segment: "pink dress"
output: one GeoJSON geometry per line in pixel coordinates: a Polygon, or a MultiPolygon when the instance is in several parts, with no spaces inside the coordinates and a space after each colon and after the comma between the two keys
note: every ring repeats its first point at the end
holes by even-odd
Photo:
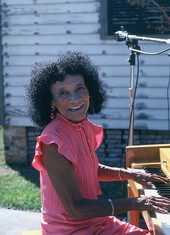
{"type": "Polygon", "coordinates": [[[49,178],[45,168],[42,164],[41,159],[42,153],[41,146],[41,142],[48,144],[55,143],[58,147],[58,151],[67,158],[71,162],[80,186],[82,194],[84,198],[93,199],[97,199],[97,195],[102,194],[99,184],[97,175],[98,165],[98,160],[96,156],[95,151],[101,143],[103,136],[103,129],[99,126],[95,125],[86,118],[82,123],[76,124],[71,123],[58,113],[56,118],[51,121],[45,128],[42,133],[37,139],[36,150],[32,165],[40,172],[41,197],[42,203],[42,218],[41,222],[43,235],[109,235],[113,234],[117,235],[126,234],[132,235],[149,234],[147,230],[140,229],[127,223],[122,222],[115,217],[101,217],[86,219],[76,220],[70,217],[61,202],[49,178]]]}

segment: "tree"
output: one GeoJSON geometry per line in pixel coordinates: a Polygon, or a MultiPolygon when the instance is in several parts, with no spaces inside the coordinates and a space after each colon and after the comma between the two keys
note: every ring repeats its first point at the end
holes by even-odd
{"type": "Polygon", "coordinates": [[[144,0],[127,0],[127,3],[133,6],[138,6],[142,8],[144,8],[144,18],[146,25],[147,23],[147,28],[151,28],[158,32],[159,33],[163,34],[169,32],[170,32],[170,18],[168,14],[169,14],[170,10],[170,3],[167,3],[170,1],[166,1],[144,0]],[[164,2],[163,4],[161,3],[164,2]]]}

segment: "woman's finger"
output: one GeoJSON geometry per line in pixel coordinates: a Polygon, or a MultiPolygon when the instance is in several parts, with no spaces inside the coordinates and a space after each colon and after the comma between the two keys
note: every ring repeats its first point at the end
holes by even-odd
{"type": "Polygon", "coordinates": [[[154,211],[165,214],[169,213],[167,212],[169,211],[165,208],[160,207],[153,205],[152,207],[154,211]]]}
{"type": "Polygon", "coordinates": [[[149,177],[154,181],[159,181],[165,183],[166,183],[170,180],[168,178],[164,177],[154,174],[149,177]]]}
{"type": "Polygon", "coordinates": [[[170,182],[168,178],[160,176],[156,174],[144,173],[139,173],[141,172],[135,174],[137,175],[134,175],[134,178],[145,181],[160,182],[165,183],[170,182]]]}

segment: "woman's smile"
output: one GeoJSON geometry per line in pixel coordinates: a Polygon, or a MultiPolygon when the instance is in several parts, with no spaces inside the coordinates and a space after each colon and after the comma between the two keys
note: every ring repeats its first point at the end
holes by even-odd
{"type": "Polygon", "coordinates": [[[83,106],[84,105],[82,105],[80,106],[75,107],[68,109],[73,112],[80,110],[83,106]]]}

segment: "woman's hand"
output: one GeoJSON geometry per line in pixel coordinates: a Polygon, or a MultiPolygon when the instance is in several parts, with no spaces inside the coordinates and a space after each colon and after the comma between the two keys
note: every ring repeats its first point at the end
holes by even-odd
{"type": "Polygon", "coordinates": [[[166,198],[167,197],[151,196],[143,196],[139,197],[129,198],[124,198],[114,199],[113,202],[115,209],[115,215],[120,214],[125,212],[134,210],[139,211],[153,211],[165,214],[167,214],[169,209],[170,209],[170,199],[166,198]]]}
{"type": "Polygon", "coordinates": [[[153,210],[160,213],[164,213],[164,214],[168,213],[168,209],[170,208],[170,199],[169,199],[165,197],[146,196],[144,196],[136,198],[136,201],[135,210],[143,211],[145,210],[149,211],[153,211],[153,210]]]}
{"type": "Polygon", "coordinates": [[[153,189],[155,188],[154,184],[151,182],[157,182],[166,183],[168,182],[168,178],[159,176],[160,175],[154,174],[146,173],[134,171],[135,170],[132,170],[128,171],[129,175],[129,179],[134,181],[140,184],[144,187],[146,188],[153,189]]]}

